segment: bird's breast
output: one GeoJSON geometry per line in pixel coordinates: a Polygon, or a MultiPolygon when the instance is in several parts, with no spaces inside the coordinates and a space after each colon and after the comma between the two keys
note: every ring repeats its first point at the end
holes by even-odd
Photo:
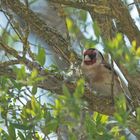
{"type": "Polygon", "coordinates": [[[90,86],[98,95],[109,96],[111,95],[112,82],[113,82],[114,83],[113,88],[114,94],[117,95],[120,91],[121,93],[120,85],[117,79],[117,77],[114,77],[114,80],[112,81],[112,73],[111,71],[105,68],[101,65],[102,66],[93,67],[95,66],[87,67],[82,67],[83,75],[84,73],[85,77],[87,80],[90,86]]]}

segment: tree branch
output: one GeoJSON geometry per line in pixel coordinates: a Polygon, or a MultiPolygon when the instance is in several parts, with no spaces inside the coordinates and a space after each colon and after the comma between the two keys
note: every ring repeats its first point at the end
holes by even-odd
{"type": "Polygon", "coordinates": [[[102,5],[102,4],[97,7],[96,3],[95,5],[96,1],[88,2],[88,0],[79,1],[75,1],[61,0],[49,0],[49,1],[54,3],[66,5],[67,6],[76,8],[85,10],[89,11],[98,12],[104,14],[104,13],[109,15],[111,9],[108,7],[104,5],[102,5]]]}
{"type": "Polygon", "coordinates": [[[115,18],[117,22],[116,23],[119,29],[120,29],[119,31],[123,33],[128,37],[131,42],[136,39],[137,45],[138,48],[140,46],[140,42],[139,37],[140,39],[140,33],[132,18],[131,17],[129,12],[127,8],[123,3],[121,0],[106,1],[102,0],[98,1],[92,1],[88,0],[82,1],[71,1],[63,0],[65,1],[59,0],[49,0],[52,2],[62,4],[71,7],[82,9],[89,11],[93,19],[93,20],[97,20],[100,27],[102,36],[105,39],[109,39],[113,37],[109,35],[111,34],[114,36],[111,28],[113,27],[113,22],[111,21],[115,18]],[[104,32],[106,33],[103,33],[104,32]]]}
{"type": "Polygon", "coordinates": [[[112,14],[113,16],[117,21],[118,22],[117,25],[120,30],[120,32],[124,33],[126,36],[127,34],[127,36],[131,42],[134,40],[136,40],[137,44],[137,48],[138,47],[140,46],[140,32],[134,22],[131,16],[130,15],[129,11],[126,6],[125,6],[121,0],[114,0],[110,1],[110,7],[112,10],[112,14]]]}
{"type": "Polygon", "coordinates": [[[31,30],[34,32],[41,38],[45,41],[46,41],[50,48],[52,50],[62,58],[63,58],[64,62],[68,65],[70,65],[70,61],[69,60],[70,56],[69,49],[69,42],[63,37],[62,36],[58,31],[49,25],[48,25],[42,20],[34,13],[23,4],[17,0],[3,0],[2,3],[3,8],[7,10],[8,9],[12,10],[14,13],[15,14],[28,24],[31,30]]]}

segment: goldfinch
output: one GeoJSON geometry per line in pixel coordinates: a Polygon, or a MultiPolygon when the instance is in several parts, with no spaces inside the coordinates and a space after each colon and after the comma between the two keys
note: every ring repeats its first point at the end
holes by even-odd
{"type": "Polygon", "coordinates": [[[113,74],[112,73],[112,69],[110,65],[106,63],[104,58],[102,54],[96,49],[91,48],[86,50],[83,53],[83,60],[81,66],[81,67],[83,74],[87,80],[89,84],[90,90],[92,90],[96,95],[103,96],[112,96],[112,93],[115,97],[116,96],[122,93],[123,91],[119,80],[117,75],[113,69],[113,74]],[[112,77],[113,76],[113,79],[112,77]]]}

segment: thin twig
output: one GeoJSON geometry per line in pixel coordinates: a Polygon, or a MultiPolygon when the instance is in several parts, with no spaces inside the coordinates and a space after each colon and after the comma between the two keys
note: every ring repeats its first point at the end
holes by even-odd
{"type": "Polygon", "coordinates": [[[111,57],[111,69],[112,73],[111,86],[111,94],[113,102],[114,104],[114,63],[111,57]]]}
{"type": "Polygon", "coordinates": [[[11,61],[0,62],[0,67],[2,68],[3,67],[7,67],[11,65],[20,64],[20,60],[9,60],[11,61]]]}
{"type": "Polygon", "coordinates": [[[30,48],[28,40],[29,32],[29,26],[28,24],[25,32],[25,36],[24,37],[22,33],[18,33],[20,32],[18,28],[17,30],[17,26],[16,28],[11,21],[11,19],[9,19],[7,15],[9,15],[9,17],[12,17],[8,14],[10,13],[5,13],[5,11],[3,11],[4,14],[10,24],[12,28],[15,32],[23,44],[23,56],[25,56],[27,51],[28,51],[29,56],[33,59],[31,60],[35,60],[35,57],[30,48]]]}
{"type": "Polygon", "coordinates": [[[139,4],[138,0],[134,0],[135,2],[136,7],[139,15],[140,17],[140,8],[139,6],[140,2],[139,4]]]}
{"type": "Polygon", "coordinates": [[[8,18],[12,16],[9,15],[9,13],[5,13],[5,11],[3,11],[4,14],[6,18],[9,22],[11,26],[19,38],[22,41],[22,37],[16,29],[13,24],[12,24],[11,19],[8,18]],[[7,15],[8,15],[8,16],[7,15]],[[9,16],[9,17],[8,16],[9,16]]]}

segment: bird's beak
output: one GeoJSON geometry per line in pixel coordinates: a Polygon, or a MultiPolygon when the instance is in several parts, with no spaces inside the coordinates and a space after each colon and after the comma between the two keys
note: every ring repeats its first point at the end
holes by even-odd
{"type": "Polygon", "coordinates": [[[91,61],[91,58],[87,55],[85,55],[84,60],[87,61],[91,61]]]}

